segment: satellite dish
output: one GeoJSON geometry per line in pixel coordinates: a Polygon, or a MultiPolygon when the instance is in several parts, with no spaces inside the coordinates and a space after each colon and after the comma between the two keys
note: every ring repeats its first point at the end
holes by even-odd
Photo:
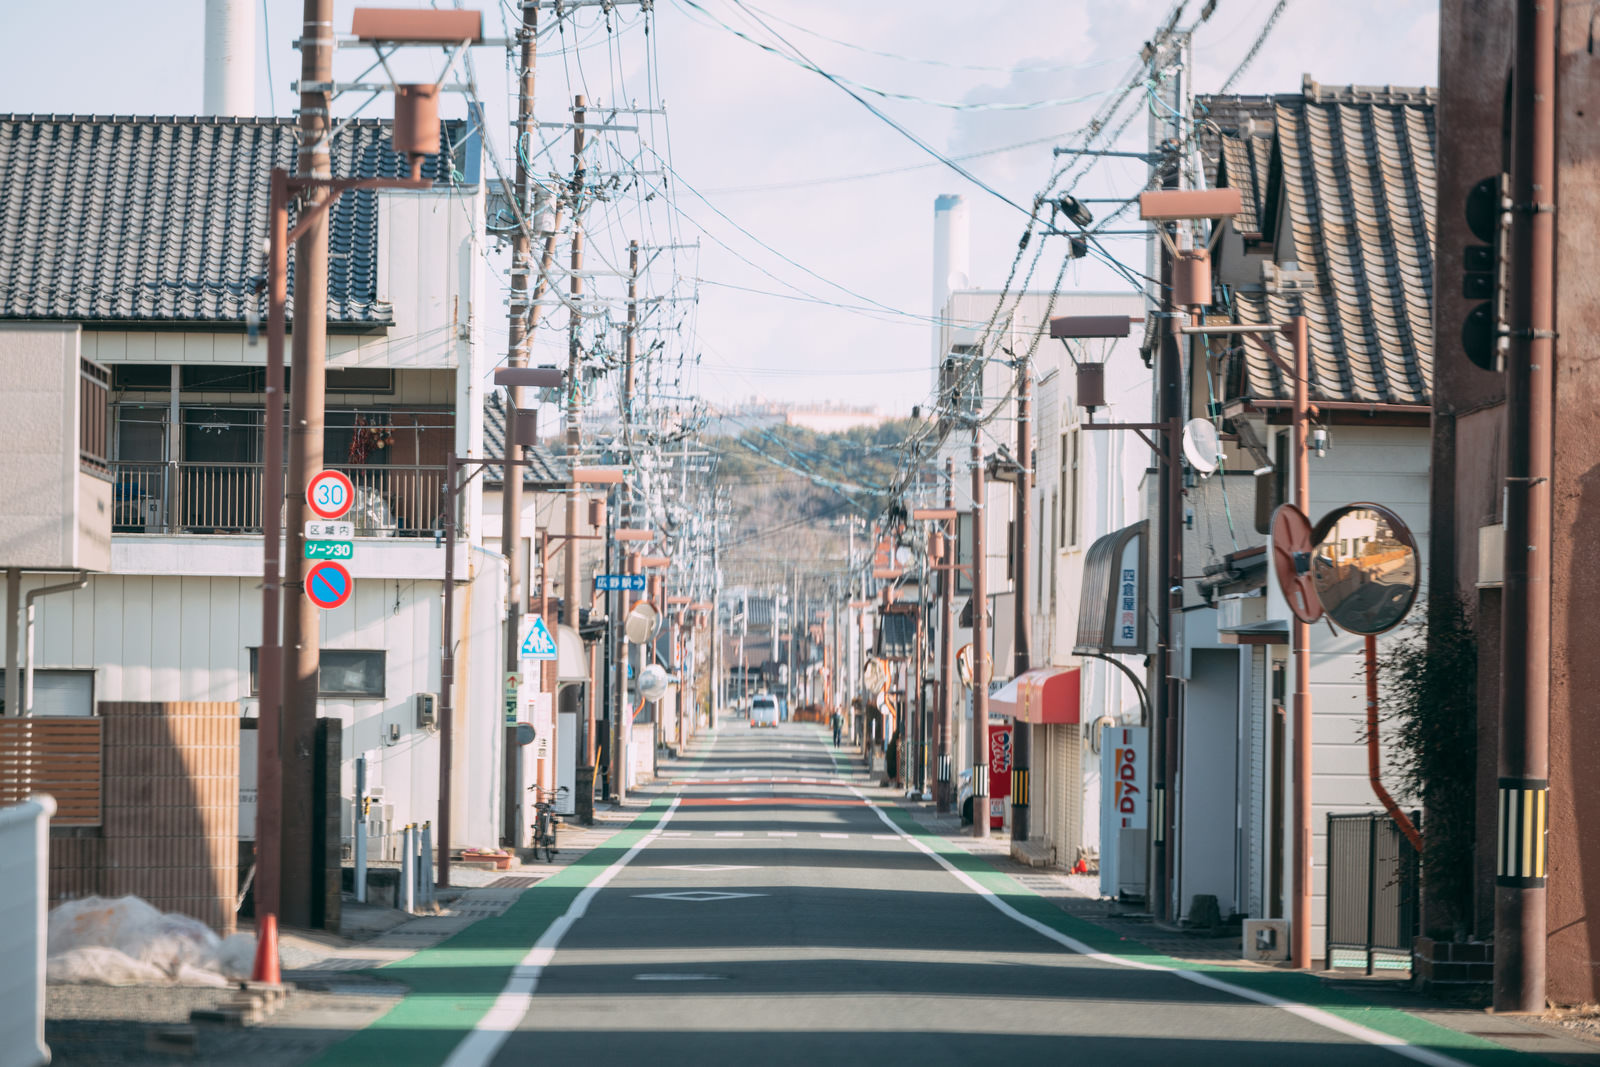
{"type": "Polygon", "coordinates": [[[639,694],[647,701],[658,701],[665,695],[672,681],[671,677],[664,668],[657,664],[650,664],[641,671],[638,683],[639,694]]]}
{"type": "Polygon", "coordinates": [[[628,641],[635,644],[644,644],[655,633],[659,620],[659,615],[655,608],[647,602],[641,601],[633,606],[624,620],[624,633],[628,641]]]}
{"type": "Polygon", "coordinates": [[[895,559],[898,564],[902,566],[906,566],[911,564],[915,558],[913,550],[909,546],[901,545],[895,550],[895,559]]]}
{"type": "Polygon", "coordinates": [[[1185,456],[1191,467],[1203,474],[1209,475],[1217,470],[1222,453],[1220,438],[1215,426],[1208,419],[1194,418],[1185,424],[1182,434],[1182,445],[1185,456]]]}
{"type": "Polygon", "coordinates": [[[1405,618],[1415,600],[1420,576],[1416,540],[1407,526],[1394,512],[1377,504],[1361,502],[1338,508],[1321,519],[1311,533],[1312,549],[1310,575],[1325,614],[1342,629],[1356,634],[1375,635],[1393,628],[1405,618]]]}

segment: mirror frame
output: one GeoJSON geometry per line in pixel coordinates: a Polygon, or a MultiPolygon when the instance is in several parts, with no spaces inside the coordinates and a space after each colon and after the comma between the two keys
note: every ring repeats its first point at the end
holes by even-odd
{"type": "MultiPolygon", "coordinates": [[[[1364,510],[1377,512],[1389,523],[1396,539],[1404,544],[1411,552],[1417,566],[1417,579],[1411,585],[1409,594],[1398,616],[1393,623],[1379,630],[1364,631],[1354,630],[1344,624],[1323,604],[1324,616],[1347,632],[1372,636],[1387,632],[1402,624],[1415,604],[1420,587],[1421,563],[1420,551],[1414,535],[1407,524],[1390,508],[1371,502],[1355,502],[1333,509],[1318,520],[1311,532],[1312,570],[1308,576],[1315,582],[1315,555],[1339,519],[1354,511],[1364,510]]],[[[1322,592],[1318,589],[1317,594],[1320,602],[1322,592]]]]}

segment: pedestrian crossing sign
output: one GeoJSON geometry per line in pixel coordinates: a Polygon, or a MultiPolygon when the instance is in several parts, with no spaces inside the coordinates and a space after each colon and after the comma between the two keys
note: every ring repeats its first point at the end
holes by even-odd
{"type": "Polygon", "coordinates": [[[557,658],[557,644],[542,617],[534,616],[524,635],[520,648],[520,657],[539,660],[553,660],[557,658]]]}

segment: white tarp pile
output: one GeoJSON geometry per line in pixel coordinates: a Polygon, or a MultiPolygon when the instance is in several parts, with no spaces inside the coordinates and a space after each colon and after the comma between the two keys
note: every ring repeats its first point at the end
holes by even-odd
{"type": "Polygon", "coordinates": [[[47,982],[121,986],[147,984],[223,987],[250,976],[255,949],[255,936],[240,933],[223,940],[201,921],[180,914],[164,913],[134,895],[115,899],[90,897],[61,904],[49,913],[46,970],[47,982]]]}

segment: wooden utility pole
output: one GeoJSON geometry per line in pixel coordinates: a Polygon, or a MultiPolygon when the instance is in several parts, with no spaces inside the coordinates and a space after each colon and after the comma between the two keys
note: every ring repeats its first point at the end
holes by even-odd
{"type": "MultiPolygon", "coordinates": [[[[506,407],[504,451],[507,462],[503,468],[501,545],[507,568],[507,597],[504,670],[510,674],[520,674],[521,617],[526,603],[521,523],[524,470],[515,463],[523,458],[519,423],[526,405],[526,386],[510,385],[506,407]]],[[[514,189],[504,191],[517,202],[519,220],[528,220],[529,179],[524,146],[534,138],[538,127],[534,118],[535,73],[537,58],[537,4],[524,7],[519,35],[521,47],[514,189]]],[[[510,307],[506,361],[509,367],[526,367],[528,360],[527,341],[541,309],[527,306],[533,235],[520,222],[511,235],[510,307]],[[524,325],[530,315],[534,321],[524,325]]],[[[524,793],[515,723],[503,726],[503,804],[504,844],[514,847],[518,844],[524,793]]],[[[553,232],[548,243],[553,247],[553,232]]]]}
{"type": "MultiPolygon", "coordinates": [[[[1014,547],[1014,631],[1013,676],[1019,678],[1031,668],[1030,619],[1028,600],[1032,541],[1031,508],[1032,455],[1031,396],[1032,383],[1030,366],[1025,355],[1017,368],[1017,419],[1014,547]]],[[[1028,784],[1031,755],[1031,724],[1019,718],[1013,720],[1013,744],[1011,804],[1012,814],[1011,840],[1027,842],[1030,830],[1028,784]]]]}
{"type": "Polygon", "coordinates": [[[989,834],[988,744],[988,696],[989,670],[985,544],[985,491],[980,429],[974,424],[971,448],[971,472],[973,532],[972,574],[972,736],[971,769],[973,813],[972,837],[987,838],[989,834]]]}
{"type": "MultiPolygon", "coordinates": [[[[944,568],[940,573],[942,622],[941,627],[941,659],[938,715],[936,809],[940,813],[948,813],[953,806],[952,753],[955,666],[953,632],[955,624],[954,589],[959,573],[958,543],[955,535],[959,524],[950,521],[949,535],[945,540],[945,558],[941,561],[944,568]]],[[[946,456],[944,509],[954,511],[954,458],[946,456]]]]}
{"type": "Polygon", "coordinates": [[[1545,0],[1518,0],[1516,17],[1512,112],[1511,341],[1506,361],[1504,582],[1498,763],[1498,839],[1495,902],[1494,1007],[1500,1011],[1539,1012],[1545,1010],[1547,931],[1546,847],[1549,780],[1549,724],[1552,534],[1554,303],[1556,180],[1556,6],[1545,0]]]}
{"type": "MultiPolygon", "coordinates": [[[[314,885],[313,828],[315,824],[314,769],[320,659],[320,610],[305,594],[304,524],[307,516],[305,493],[310,478],[323,467],[328,267],[328,219],[321,212],[298,240],[295,250],[294,311],[286,505],[286,550],[284,558],[281,714],[279,737],[282,765],[280,922],[291,927],[310,927],[320,887],[314,885]]],[[[331,178],[329,93],[335,44],[332,0],[304,0],[300,47],[302,59],[296,177],[325,181],[331,178]]],[[[312,186],[302,192],[302,209],[329,196],[328,189],[312,186]]]]}
{"type": "MultiPolygon", "coordinates": [[[[581,446],[580,409],[579,396],[582,384],[581,317],[576,310],[582,295],[583,232],[582,220],[585,173],[583,157],[585,145],[584,114],[585,97],[580,94],[575,97],[573,137],[573,171],[570,189],[573,228],[570,247],[570,269],[569,348],[566,381],[566,438],[569,463],[577,468],[581,446]]],[[[563,621],[576,631],[580,625],[579,604],[579,504],[576,486],[568,492],[565,504],[565,563],[563,579],[563,621]]],[[[576,811],[583,825],[592,825],[594,819],[593,782],[595,767],[592,714],[585,710],[581,727],[582,746],[581,761],[576,773],[576,811]]]]}

